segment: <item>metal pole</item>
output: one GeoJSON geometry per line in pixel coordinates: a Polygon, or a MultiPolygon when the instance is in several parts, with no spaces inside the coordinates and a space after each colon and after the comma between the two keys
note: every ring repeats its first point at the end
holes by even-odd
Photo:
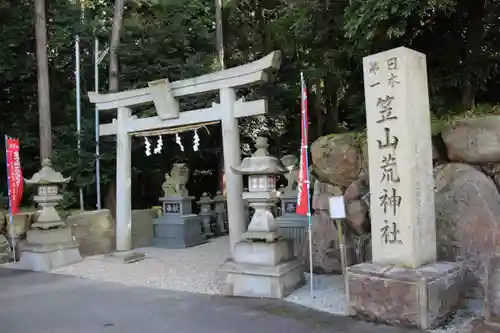
{"type": "MultiPolygon", "coordinates": [[[[310,294],[312,298],[314,298],[313,294],[314,290],[313,260],[313,253],[312,230],[311,203],[310,202],[310,178],[309,171],[308,148],[308,125],[305,113],[307,109],[307,104],[302,106],[301,112],[305,114],[302,115],[302,122],[303,132],[305,137],[302,143],[302,147],[305,161],[305,172],[307,188],[307,205],[308,227],[308,231],[309,235],[308,239],[309,243],[309,262],[310,284],[310,294]]],[[[308,103],[304,99],[303,95],[305,90],[305,82],[303,73],[301,71],[301,97],[302,103],[308,103]]]]}
{"type": "MultiPolygon", "coordinates": [[[[80,93],[81,95],[80,86],[80,42],[79,37],[80,36],[76,35],[75,42],[75,52],[76,84],[76,103],[77,131],[78,135],[77,144],[78,154],[80,158],[81,146],[81,141],[80,137],[81,133],[81,108],[80,93]]],[[[79,187],[80,206],[80,210],[84,211],[84,206],[83,189],[79,187]]]]}
{"type": "MultiPolygon", "coordinates": [[[[95,156],[96,178],[96,206],[99,211],[101,208],[101,201],[100,166],[100,153],[99,126],[100,122],[99,117],[99,110],[96,106],[95,111],[95,143],[96,145],[95,150],[96,158],[95,156]]],[[[97,38],[95,38],[94,49],[94,89],[97,94],[99,90],[99,42],[97,38]]]]}

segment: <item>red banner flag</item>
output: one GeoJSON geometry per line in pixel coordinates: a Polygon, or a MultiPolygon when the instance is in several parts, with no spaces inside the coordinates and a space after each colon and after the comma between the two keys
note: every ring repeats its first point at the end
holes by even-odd
{"type": "Polygon", "coordinates": [[[307,215],[309,212],[309,197],[308,174],[308,158],[307,154],[308,136],[308,102],[307,91],[303,76],[301,74],[301,142],[300,165],[298,179],[298,196],[296,209],[296,213],[300,215],[307,215]]]}
{"type": "Polygon", "coordinates": [[[6,157],[8,181],[9,197],[9,205],[11,214],[13,215],[18,214],[23,194],[23,186],[24,186],[20,162],[19,150],[20,150],[19,140],[17,139],[10,138],[6,136],[5,140],[6,144],[6,157]]]}

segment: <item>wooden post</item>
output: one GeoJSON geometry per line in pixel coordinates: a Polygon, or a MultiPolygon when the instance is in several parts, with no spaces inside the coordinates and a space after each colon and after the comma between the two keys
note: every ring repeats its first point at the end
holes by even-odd
{"type": "Polygon", "coordinates": [[[131,109],[126,107],[121,107],[118,109],[117,122],[117,138],[116,177],[116,184],[117,188],[116,195],[116,249],[119,251],[126,251],[131,250],[131,137],[127,132],[126,126],[128,120],[131,116],[131,109]]]}

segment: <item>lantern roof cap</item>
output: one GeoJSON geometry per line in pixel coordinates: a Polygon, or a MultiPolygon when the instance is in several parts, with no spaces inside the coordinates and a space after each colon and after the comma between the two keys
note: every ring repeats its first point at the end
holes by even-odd
{"type": "Polygon", "coordinates": [[[226,200],[221,191],[217,191],[216,194],[216,195],[213,199],[214,201],[221,202],[226,200]]]}
{"type": "Polygon", "coordinates": [[[232,168],[234,172],[239,174],[246,175],[271,175],[284,174],[286,170],[281,161],[275,157],[271,156],[267,148],[269,147],[267,140],[267,138],[261,137],[257,137],[255,144],[256,150],[253,155],[244,159],[239,167],[234,167],[232,168]]]}
{"type": "Polygon", "coordinates": [[[52,167],[51,159],[45,158],[42,162],[42,168],[38,172],[33,175],[31,179],[25,179],[26,184],[46,185],[53,184],[59,184],[68,183],[72,177],[64,178],[60,172],[55,171],[52,167]]]}
{"type": "Polygon", "coordinates": [[[204,192],[200,198],[200,200],[196,203],[201,204],[208,204],[213,202],[211,198],[210,197],[207,192],[204,192]]]}

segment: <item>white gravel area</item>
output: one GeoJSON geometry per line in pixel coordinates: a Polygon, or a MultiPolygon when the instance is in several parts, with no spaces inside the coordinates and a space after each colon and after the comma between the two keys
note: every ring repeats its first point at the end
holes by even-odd
{"type": "MultiPolygon", "coordinates": [[[[187,249],[166,249],[149,247],[136,250],[146,254],[146,259],[133,263],[127,264],[105,261],[102,255],[87,257],[82,262],[54,270],[51,273],[71,275],[97,280],[121,283],[125,285],[140,286],[208,294],[222,294],[223,277],[218,268],[230,256],[229,247],[229,240],[226,236],[213,239],[208,243],[187,249]]],[[[343,276],[335,275],[314,275],[314,291],[310,294],[309,274],[306,274],[307,283],[287,297],[286,301],[336,315],[347,315],[347,301],[345,293],[343,276]]],[[[475,316],[480,315],[482,310],[483,300],[467,300],[464,305],[452,319],[444,327],[429,331],[432,333],[458,333],[463,324],[475,316]]]]}
{"type": "Polygon", "coordinates": [[[146,254],[146,259],[136,262],[127,264],[105,261],[102,255],[86,257],[82,262],[53,270],[51,273],[72,275],[90,279],[121,283],[126,285],[141,286],[209,294],[220,294],[223,281],[223,277],[218,271],[219,266],[230,256],[228,236],[216,238],[205,244],[186,249],[167,249],[148,247],[135,250],[146,254]]]}
{"type": "Polygon", "coordinates": [[[313,309],[338,315],[347,315],[347,302],[344,285],[344,277],[340,275],[313,275],[313,293],[310,292],[310,274],[306,274],[307,284],[295,291],[284,300],[305,306],[313,309]]]}

